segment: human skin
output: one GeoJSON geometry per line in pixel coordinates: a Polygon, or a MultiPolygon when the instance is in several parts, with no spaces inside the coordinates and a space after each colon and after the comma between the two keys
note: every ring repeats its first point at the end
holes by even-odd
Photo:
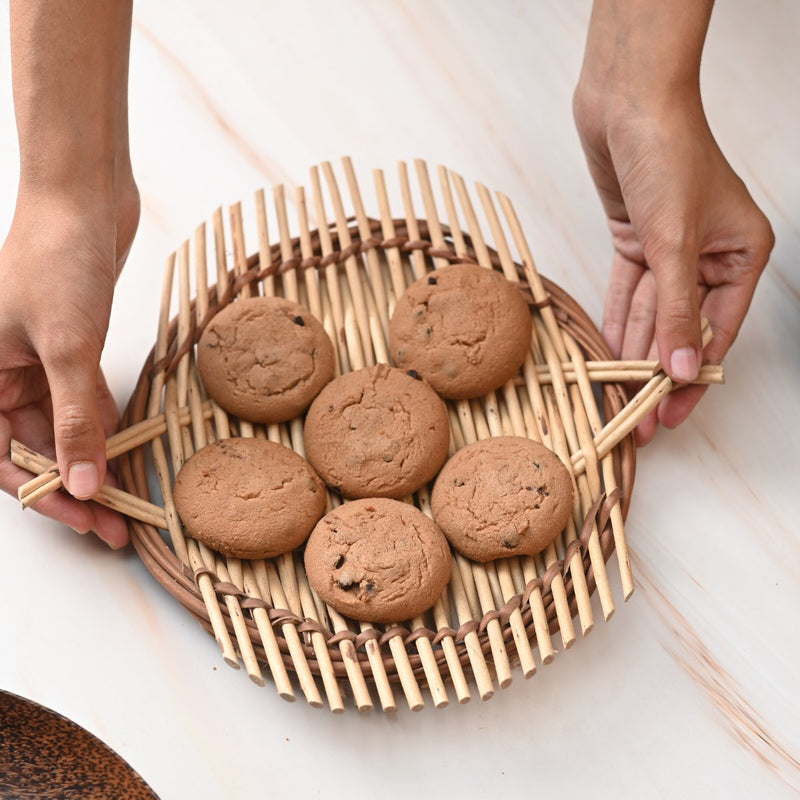
{"type": "Polygon", "coordinates": [[[94,0],[55,3],[44,0],[10,0],[13,93],[20,151],[20,179],[15,213],[0,258],[0,487],[13,494],[32,476],[9,462],[9,442],[12,437],[39,451],[55,456],[69,494],[55,493],[38,502],[36,509],[83,533],[91,530],[115,549],[129,541],[122,516],[88,500],[95,495],[106,478],[105,438],[118,426],[119,414],[99,367],[116,282],[134,238],[139,218],[139,197],[132,174],[128,144],[127,95],[131,2],[94,0]]]}
{"type": "MultiPolygon", "coordinates": [[[[90,501],[107,475],[103,440],[118,425],[118,412],[99,367],[115,285],[139,223],[139,199],[130,164],[127,117],[127,87],[131,16],[131,0],[10,0],[13,90],[20,148],[20,183],[14,218],[0,258],[0,488],[13,494],[31,475],[13,466],[7,456],[11,437],[55,457],[69,493],[51,494],[35,507],[80,532],[93,531],[115,548],[128,542],[122,517],[90,501]]],[[[719,363],[736,336],[774,242],[770,225],[718,148],[704,115],[699,88],[700,59],[713,5],[709,0],[595,0],[582,70],[574,98],[575,117],[590,170],[606,213],[614,247],[603,334],[617,357],[659,357],[672,378],[684,383],[696,376],[700,362],[719,363]],[[715,337],[703,352],[700,340],[700,313],[710,320],[715,337]]],[[[640,444],[651,439],[659,422],[670,427],[684,420],[699,399],[703,387],[690,386],[671,393],[637,429],[640,444]]]]}
{"type": "MultiPolygon", "coordinates": [[[[674,381],[685,384],[695,378],[701,363],[720,363],[737,335],[774,242],[771,226],[719,149],[706,120],[700,93],[700,61],[714,2],[708,0],[594,0],[583,65],[574,97],[574,115],[588,165],[606,214],[614,246],[604,313],[603,333],[615,357],[626,359],[657,358],[674,381]],[[714,338],[703,351],[701,340],[701,316],[709,320],[714,338]]],[[[685,420],[706,388],[688,385],[673,392],[636,429],[640,445],[652,440],[659,423],[671,428],[685,420]]]]}

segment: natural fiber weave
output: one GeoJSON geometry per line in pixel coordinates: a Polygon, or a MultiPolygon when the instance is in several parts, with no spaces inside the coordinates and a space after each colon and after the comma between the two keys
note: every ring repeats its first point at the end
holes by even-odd
{"type": "MultiPolygon", "coordinates": [[[[616,548],[625,600],[633,590],[623,526],[634,482],[635,451],[622,383],[591,381],[593,363],[613,361],[598,331],[577,303],[553,283],[539,276],[509,200],[498,195],[503,221],[488,190],[476,187],[488,230],[482,230],[462,178],[440,168],[438,202],[424,163],[415,163],[424,215],[414,208],[413,189],[405,163],[398,167],[403,213],[391,214],[383,172],[373,173],[379,208],[371,219],[366,213],[351,163],[343,161],[353,211],[347,214],[331,165],[321,167],[334,213],[327,211],[318,169],[311,171],[311,195],[317,220],[334,220],[311,229],[304,190],[296,192],[296,233],[292,236],[283,188],[273,190],[279,241],[270,244],[264,192],[256,193],[255,211],[258,251],[247,258],[241,205],[231,206],[229,232],[218,210],[212,224],[216,280],[209,281],[205,225],[168,260],[157,341],[134,390],[123,420],[126,428],[148,426],[143,443],[120,457],[123,489],[164,509],[164,528],[131,520],[132,537],[137,551],[153,576],[216,636],[226,661],[237,667],[243,662],[252,680],[262,684],[265,667],[282,696],[293,700],[297,686],[311,704],[343,711],[347,694],[358,709],[396,709],[397,683],[411,709],[422,708],[425,690],[437,708],[453,697],[464,703],[476,691],[483,700],[511,681],[513,664],[530,677],[539,662],[549,663],[556,653],[551,637],[559,632],[563,649],[575,642],[575,618],[584,635],[595,625],[591,596],[597,590],[604,619],[610,618],[615,606],[605,562],[616,548]],[[172,503],[172,481],[182,462],[207,442],[232,435],[268,437],[303,453],[302,420],[261,427],[228,415],[207,398],[194,367],[194,347],[204,327],[220,309],[242,297],[277,294],[302,303],[322,321],[338,349],[338,372],[388,361],[387,322],[400,292],[426,271],[453,262],[468,262],[499,270],[529,292],[534,324],[531,353],[517,379],[479,400],[449,402],[453,450],[487,436],[513,434],[538,439],[557,452],[573,473],[577,487],[573,518],[560,538],[541,555],[476,564],[456,555],[450,585],[433,610],[402,625],[378,626],[344,618],[323,604],[307,584],[300,552],[257,563],[225,558],[186,536],[172,503]],[[177,313],[170,312],[172,294],[177,294],[177,313]],[[233,263],[229,265],[228,240],[233,242],[233,263]],[[510,240],[519,254],[512,259],[510,240]],[[177,265],[177,293],[172,289],[177,265]]],[[[428,488],[407,499],[430,515],[428,488]]]]}

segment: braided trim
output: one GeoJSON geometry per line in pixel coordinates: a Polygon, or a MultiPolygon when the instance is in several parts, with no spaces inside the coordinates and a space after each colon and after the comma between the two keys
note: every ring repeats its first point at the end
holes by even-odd
{"type": "MultiPolygon", "coordinates": [[[[335,249],[327,255],[314,255],[303,258],[299,251],[299,239],[295,238],[291,242],[293,254],[291,258],[283,260],[280,254],[280,245],[273,245],[271,249],[272,259],[268,265],[261,267],[257,253],[248,259],[246,272],[240,275],[229,272],[227,282],[220,294],[220,286],[210,288],[209,308],[202,320],[197,321],[194,314],[190,314],[190,328],[182,342],[174,340],[169,345],[167,354],[150,366],[149,375],[151,381],[157,374],[163,374],[166,380],[173,374],[182,358],[191,351],[214,316],[231,302],[245,287],[271,276],[281,275],[292,270],[323,269],[333,265],[339,267],[352,257],[362,256],[372,250],[396,249],[403,253],[422,252],[425,257],[445,260],[450,264],[478,264],[475,255],[460,256],[449,248],[436,247],[429,239],[411,239],[403,234],[385,239],[374,234],[362,241],[357,227],[350,227],[349,232],[353,243],[342,249],[335,249]]],[[[531,294],[521,266],[515,264],[520,280],[520,287],[532,309],[539,309],[554,304],[549,295],[541,301],[535,301],[531,294]]],[[[370,231],[374,233],[380,230],[381,222],[369,219],[370,231]]],[[[499,259],[495,251],[489,251],[493,266],[499,265],[499,259]]],[[[335,244],[339,244],[339,238],[335,230],[331,230],[331,237],[335,244]]],[[[425,221],[419,221],[420,232],[428,232],[425,221]]],[[[396,228],[406,229],[405,221],[396,221],[396,228]]],[[[192,300],[192,308],[196,306],[196,300],[192,300]]],[[[314,237],[318,239],[319,234],[315,232],[314,237]]],[[[466,241],[472,247],[467,236],[466,241]]]]}
{"type": "Polygon", "coordinates": [[[423,638],[436,647],[447,637],[460,644],[471,634],[485,635],[487,627],[496,620],[505,628],[515,612],[523,613],[530,603],[531,595],[538,590],[542,592],[542,602],[549,603],[552,581],[559,575],[566,580],[571,570],[571,557],[586,550],[595,525],[600,532],[605,532],[614,506],[621,501],[624,493],[618,488],[608,494],[601,494],[587,513],[579,537],[571,542],[565,550],[564,558],[554,561],[547,569],[543,576],[534,578],[527,583],[523,592],[513,595],[498,609],[493,609],[484,614],[480,620],[467,620],[456,629],[445,627],[435,631],[423,626],[411,630],[401,625],[393,624],[384,631],[371,627],[357,633],[348,629],[333,632],[318,621],[307,617],[302,617],[287,609],[277,609],[259,598],[250,597],[231,582],[219,580],[213,571],[205,567],[185,572],[197,582],[204,574],[212,578],[214,591],[222,597],[233,596],[240,600],[241,609],[252,612],[256,608],[265,609],[273,625],[282,626],[288,624],[294,625],[300,633],[316,633],[323,636],[328,647],[334,647],[348,641],[359,650],[364,650],[368,642],[376,641],[381,647],[396,637],[400,637],[405,647],[423,638]]]}

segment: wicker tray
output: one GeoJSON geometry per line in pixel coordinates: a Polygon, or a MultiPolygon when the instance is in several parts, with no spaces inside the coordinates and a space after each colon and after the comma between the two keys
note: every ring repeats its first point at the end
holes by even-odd
{"type": "MultiPolygon", "coordinates": [[[[392,216],[383,174],[374,173],[379,219],[368,218],[351,162],[343,161],[353,215],[348,215],[331,165],[321,165],[334,215],[328,215],[318,168],[311,171],[311,191],[316,219],[334,221],[312,231],[303,188],[295,195],[299,236],[292,237],[284,189],[274,190],[279,243],[270,245],[265,194],[258,191],[254,203],[259,252],[247,258],[242,205],[231,206],[228,233],[219,209],[212,222],[217,285],[209,287],[205,224],[168,260],[157,343],[133,393],[123,424],[129,426],[158,417],[166,433],[121,457],[123,488],[149,502],[148,451],[158,478],[168,537],[153,525],[132,521],[133,543],[150,572],[215,635],[226,661],[237,668],[241,661],[254,682],[262,684],[265,665],[282,697],[294,699],[296,685],[309,703],[342,710],[348,693],[357,709],[396,709],[398,687],[412,709],[422,708],[426,689],[437,708],[447,704],[449,691],[463,703],[476,691],[483,700],[512,681],[512,664],[519,664],[525,677],[535,673],[534,647],[545,664],[555,657],[553,634],[559,630],[565,649],[575,641],[575,616],[584,635],[594,626],[590,595],[597,589],[604,618],[608,619],[615,609],[605,561],[616,548],[627,598],[633,589],[622,526],[633,484],[635,449],[629,434],[600,453],[593,439],[625,407],[625,395],[618,383],[603,383],[600,411],[586,361],[611,360],[600,336],[579,306],[554,284],[538,276],[516,216],[506,197],[497,198],[523,266],[514,262],[491,196],[481,185],[477,189],[495,247],[490,250],[462,178],[439,169],[441,199],[448,224],[442,222],[426,165],[416,162],[418,186],[413,187],[404,164],[399,171],[404,216],[392,216]],[[210,317],[237,297],[278,294],[305,304],[323,323],[338,349],[338,373],[389,360],[386,341],[388,320],[397,298],[414,279],[443,264],[466,261],[501,270],[509,279],[527,284],[536,328],[530,355],[518,380],[478,400],[449,403],[453,449],[480,438],[511,433],[542,440],[572,466],[577,488],[574,518],[558,541],[538,557],[505,559],[481,566],[456,555],[450,587],[431,612],[404,625],[376,626],[345,618],[322,604],[309,588],[298,553],[255,563],[226,558],[184,535],[171,499],[172,478],[184,460],[209,441],[232,435],[265,437],[303,452],[302,421],[259,427],[228,415],[207,399],[194,367],[194,346],[210,317]],[[176,265],[178,312],[172,321],[170,309],[176,265]],[[413,207],[414,187],[423,200],[424,218],[413,207]],[[226,239],[233,242],[233,264],[229,268],[226,239]]],[[[429,490],[408,499],[429,514],[429,490]]]]}
{"type": "MultiPolygon", "coordinates": [[[[107,440],[108,457],[119,457],[123,489],[104,488],[95,499],[128,514],[135,550],[154,577],[214,634],[225,661],[263,686],[265,669],[281,696],[292,701],[299,690],[311,705],[343,711],[349,698],[358,710],[396,710],[398,692],[412,710],[423,708],[426,695],[435,707],[468,700],[476,693],[482,700],[511,683],[514,666],[527,678],[555,658],[557,633],[565,650],[594,627],[593,594],[605,621],[616,608],[605,561],[616,551],[623,599],[634,591],[623,525],[633,487],[635,461],[632,429],[673,386],[656,362],[613,362],[598,331],[572,298],[538,273],[510,200],[476,185],[484,229],[462,178],[440,166],[436,193],[425,163],[415,162],[416,183],[403,162],[398,169],[401,215],[393,216],[383,172],[373,172],[377,217],[368,217],[351,162],[342,161],[351,206],[348,214],[331,164],[311,169],[311,211],[302,186],[295,192],[296,234],[292,234],[284,187],[275,187],[271,209],[262,190],[255,194],[254,214],[246,220],[240,203],[231,206],[228,226],[217,209],[209,232],[204,224],[167,260],[156,344],[140,375],[124,417],[124,430],[107,440]],[[577,488],[572,517],[558,539],[540,555],[476,564],[456,554],[449,586],[430,612],[399,625],[373,625],[344,617],[322,603],[309,587],[299,552],[257,562],[226,558],[185,535],[172,500],[173,478],[186,458],[210,441],[232,435],[265,437],[303,452],[303,420],[261,427],[228,415],[208,399],[195,369],[194,347],[207,322],[226,304],[255,294],[282,295],[306,305],[323,323],[336,346],[339,373],[388,360],[387,324],[396,300],[409,284],[429,270],[453,262],[472,262],[501,272],[527,290],[534,323],[530,354],[516,379],[478,400],[449,402],[452,450],[486,437],[513,434],[543,441],[570,467],[577,488]],[[624,381],[641,381],[644,387],[626,404],[624,381]],[[247,256],[245,229],[258,241],[257,253],[247,256]],[[277,244],[270,241],[268,218],[277,229],[277,244]],[[213,259],[216,276],[209,287],[209,262],[213,259]]],[[[19,491],[25,505],[62,485],[52,461],[12,442],[12,460],[40,475],[19,491]]],[[[428,486],[408,499],[430,515],[428,486]]],[[[698,382],[721,382],[720,368],[704,367],[698,382]]]]}

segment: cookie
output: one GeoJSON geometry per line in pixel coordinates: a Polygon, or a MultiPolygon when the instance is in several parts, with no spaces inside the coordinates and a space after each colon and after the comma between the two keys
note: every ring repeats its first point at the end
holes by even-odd
{"type": "Polygon", "coordinates": [[[390,499],[372,498],[349,502],[330,512],[316,525],[308,540],[305,550],[305,569],[310,584],[321,598],[340,613],[359,620],[374,622],[398,622],[419,615],[434,605],[450,579],[451,556],[447,541],[437,525],[414,506],[390,499]]]}
{"type": "Polygon", "coordinates": [[[334,377],[335,356],[332,342],[319,321],[304,307],[286,299],[274,297],[255,297],[231,303],[212,318],[198,342],[197,364],[200,377],[208,392],[225,410],[244,419],[260,423],[282,422],[296,417],[304,411],[324,385],[334,377]]]}
{"type": "Polygon", "coordinates": [[[574,490],[570,473],[558,457],[543,445],[522,437],[497,437],[467,445],[450,458],[437,477],[431,497],[431,507],[435,519],[455,549],[472,560],[482,562],[515,555],[533,555],[545,549],[563,529],[571,513],[574,490]]]}
{"type": "Polygon", "coordinates": [[[199,450],[183,464],[174,482],[174,500],[176,508],[189,534],[225,556],[253,559],[273,557],[292,550],[302,544],[325,511],[327,500],[324,484],[306,460],[292,450],[277,443],[253,438],[232,438],[218,441],[199,450]]]}
{"type": "Polygon", "coordinates": [[[305,444],[307,458],[327,484],[349,498],[378,497],[402,498],[412,493],[434,478],[447,456],[450,438],[449,420],[445,404],[429,385],[416,376],[383,364],[341,375],[325,387],[311,405],[305,419],[305,444]]]}
{"type": "Polygon", "coordinates": [[[529,350],[531,338],[531,316],[525,299],[520,290],[497,271],[469,264],[457,264],[433,271],[410,286],[399,299],[391,318],[389,327],[391,355],[396,366],[404,370],[414,369],[442,396],[450,399],[466,399],[476,397],[498,388],[517,373],[529,350]]]}

